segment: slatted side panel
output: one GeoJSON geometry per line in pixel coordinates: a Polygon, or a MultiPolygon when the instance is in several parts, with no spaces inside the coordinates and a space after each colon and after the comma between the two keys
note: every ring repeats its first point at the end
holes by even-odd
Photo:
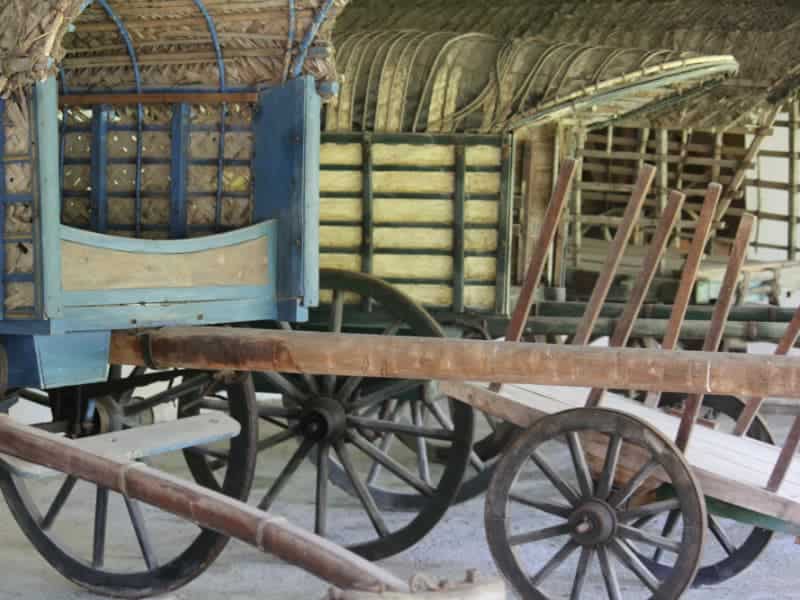
{"type": "Polygon", "coordinates": [[[63,189],[62,221],[68,225],[121,236],[176,239],[242,228],[253,223],[252,163],[253,157],[252,106],[235,104],[219,106],[177,104],[144,106],[140,114],[137,107],[98,106],[65,110],[62,115],[63,189]]]}
{"type": "Polygon", "coordinates": [[[31,107],[26,103],[21,103],[13,99],[0,100],[0,206],[0,220],[3,224],[0,242],[1,263],[3,268],[0,284],[0,297],[4,298],[0,311],[0,319],[33,319],[36,313],[35,272],[36,268],[34,218],[35,171],[33,167],[32,120],[31,107]]]}
{"type": "Polygon", "coordinates": [[[426,306],[462,312],[466,310],[504,312],[508,285],[509,195],[506,190],[510,177],[509,159],[501,137],[437,136],[393,136],[389,138],[327,133],[323,138],[321,157],[321,266],[366,272],[387,280],[426,306]]]}

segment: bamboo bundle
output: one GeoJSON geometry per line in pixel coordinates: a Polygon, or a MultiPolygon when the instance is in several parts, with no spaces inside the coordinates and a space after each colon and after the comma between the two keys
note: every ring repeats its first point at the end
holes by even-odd
{"type": "Polygon", "coordinates": [[[557,42],[538,37],[503,40],[488,34],[384,30],[358,33],[338,38],[339,62],[344,81],[341,96],[328,106],[327,123],[328,130],[419,131],[499,131],[535,121],[564,120],[589,124],[611,119],[688,91],[711,81],[719,81],[737,70],[732,56],[705,56],[679,51],[650,52],[646,50],[557,42]]]}

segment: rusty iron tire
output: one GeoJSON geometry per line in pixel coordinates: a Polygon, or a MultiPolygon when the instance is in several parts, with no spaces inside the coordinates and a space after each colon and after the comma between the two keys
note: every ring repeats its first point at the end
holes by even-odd
{"type": "Polygon", "coordinates": [[[521,434],[509,447],[498,464],[487,495],[485,510],[486,535],[494,559],[499,569],[518,594],[527,600],[552,600],[541,585],[575,552],[581,552],[577,570],[568,572],[573,579],[571,599],[595,598],[596,589],[585,594],[590,563],[596,560],[601,564],[592,576],[600,574],[603,578],[592,583],[604,586],[610,598],[623,598],[612,556],[627,567],[634,582],[660,600],[677,600],[692,584],[701,558],[706,528],[706,506],[699,485],[686,461],[671,440],[641,420],[617,411],[584,408],[567,411],[543,418],[521,434]],[[642,542],[644,533],[635,526],[650,511],[659,515],[669,509],[664,506],[679,508],[682,519],[682,539],[668,546],[677,559],[673,569],[662,579],[645,569],[636,558],[630,539],[637,543],[665,543],[660,537],[650,536],[651,542],[642,542]],[[558,504],[535,501],[512,490],[524,467],[534,465],[560,495],[558,504]],[[668,501],[657,501],[634,507],[628,505],[631,497],[655,470],[663,470],[674,490],[674,496],[668,501]],[[551,560],[535,573],[527,572],[516,548],[525,544],[548,543],[561,536],[567,542],[551,560]],[[608,436],[607,448],[617,448],[607,453],[600,476],[594,481],[586,462],[580,435],[590,433],[608,436]],[[560,525],[524,534],[512,533],[511,503],[537,512],[538,516],[564,521],[560,525]],[[612,488],[619,465],[618,457],[628,444],[647,453],[645,467],[630,478],[622,490],[612,488]],[[560,446],[559,441],[567,442],[572,458],[572,473],[578,485],[566,480],[541,453],[545,444],[560,446]]]}

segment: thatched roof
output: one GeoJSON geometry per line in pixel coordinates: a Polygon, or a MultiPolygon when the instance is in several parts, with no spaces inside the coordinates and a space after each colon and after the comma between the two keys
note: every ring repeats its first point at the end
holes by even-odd
{"type": "Polygon", "coordinates": [[[505,39],[527,36],[539,36],[560,42],[699,52],[705,54],[733,54],[742,66],[739,77],[708,96],[706,102],[696,102],[679,112],[667,115],[671,122],[697,126],[726,124],[733,120],[747,120],[773,103],[780,103],[800,87],[800,4],[790,0],[759,2],[748,0],[547,0],[506,0],[499,2],[484,0],[355,0],[337,22],[337,38],[341,39],[356,32],[407,29],[433,31],[483,32],[505,39]]]}
{"type": "Polygon", "coordinates": [[[4,21],[0,36],[0,94],[5,95],[29,85],[62,67],[64,83],[71,89],[113,89],[195,85],[216,86],[221,84],[220,58],[224,61],[226,86],[251,86],[282,81],[297,58],[300,45],[307,36],[314,42],[299,69],[320,79],[336,79],[334,55],[330,42],[335,17],[348,0],[235,0],[105,0],[5,0],[0,16],[4,21]]]}
{"type": "Polygon", "coordinates": [[[327,130],[361,130],[390,132],[453,131],[486,132],[514,129],[530,123],[558,120],[586,125],[605,122],[675,98],[709,82],[717,82],[736,72],[737,64],[731,56],[704,56],[682,51],[654,51],[554,42],[537,36],[504,41],[488,34],[381,30],[340,36],[337,41],[338,61],[343,80],[341,97],[328,106],[326,122],[327,130]]]}

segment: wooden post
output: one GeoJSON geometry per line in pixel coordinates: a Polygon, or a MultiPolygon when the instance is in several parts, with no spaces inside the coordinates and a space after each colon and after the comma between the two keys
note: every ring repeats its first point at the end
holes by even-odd
{"type": "Polygon", "coordinates": [[[606,261],[597,281],[582,321],[573,339],[573,345],[581,346],[588,344],[593,326],[597,319],[604,304],[622,258],[656,173],[655,167],[646,164],[640,173],[624,215],[623,220],[609,249],[606,261]]]}
{"type": "Polygon", "coordinates": [[[268,371],[425,380],[431,379],[536,384],[749,396],[759,395],[800,398],[800,361],[795,358],[738,354],[668,351],[649,349],[578,347],[567,345],[516,343],[440,338],[324,333],[217,327],[163,328],[147,333],[117,332],[112,334],[109,361],[114,364],[147,366],[152,361],[165,367],[211,370],[268,371]]]}
{"type": "MultiPolygon", "coordinates": [[[[708,188],[692,244],[685,262],[667,329],[661,345],[664,350],[674,350],[677,346],[694,287],[711,230],[722,188],[718,183],[711,183],[708,188]]],[[[645,404],[651,407],[657,407],[660,402],[660,392],[648,394],[645,404]]]]}
{"type": "MultiPolygon", "coordinates": [[[[625,347],[627,343],[637,317],[645,301],[649,290],[678,218],[686,196],[678,192],[672,192],[666,209],[657,228],[652,242],[642,265],[642,269],[620,320],[619,320],[609,343],[610,347],[625,347]]],[[[601,388],[592,388],[587,400],[587,407],[596,407],[601,403],[605,390],[601,388]]]]}
{"type": "Polygon", "coordinates": [[[800,107],[796,98],[790,103],[789,118],[789,193],[788,213],[789,217],[788,226],[788,259],[793,262],[797,257],[798,196],[798,188],[800,184],[800,170],[798,170],[798,145],[797,141],[798,125],[800,118],[800,107]]]}
{"type": "Polygon", "coordinates": [[[581,218],[583,210],[583,193],[582,189],[583,177],[583,167],[584,161],[583,154],[585,149],[586,139],[586,133],[584,129],[579,128],[573,132],[575,148],[575,155],[578,161],[578,171],[573,192],[573,213],[574,217],[573,232],[574,260],[574,266],[579,269],[580,263],[580,256],[582,244],[582,225],[581,218]]]}
{"type": "MultiPolygon", "coordinates": [[[[564,163],[560,171],[556,187],[546,213],[540,235],[535,249],[514,311],[506,332],[506,340],[515,342],[520,340],[529,316],[535,297],[535,291],[542,276],[548,256],[552,247],[554,237],[562,217],[573,179],[577,170],[577,161],[568,158],[564,163]]],[[[492,389],[498,392],[502,385],[498,383],[492,383],[492,389]]]]}
{"type": "MultiPolygon", "coordinates": [[[[712,319],[712,324],[704,343],[703,352],[716,352],[719,348],[722,338],[723,331],[735,299],[737,285],[747,254],[755,220],[751,215],[743,215],[731,253],[712,319]]],[[[680,449],[685,451],[688,445],[693,427],[700,411],[704,394],[691,394],[687,400],[684,409],[684,414],[676,438],[676,444],[680,449]]]]}
{"type": "MultiPolygon", "coordinates": [[[[741,436],[745,435],[749,430],[756,416],[766,399],[763,395],[748,399],[745,408],[738,419],[734,429],[734,435],[741,436]]],[[[796,343],[800,333],[800,306],[796,311],[794,317],[786,329],[784,334],[775,351],[775,355],[780,356],[787,355],[796,343]]]]}

